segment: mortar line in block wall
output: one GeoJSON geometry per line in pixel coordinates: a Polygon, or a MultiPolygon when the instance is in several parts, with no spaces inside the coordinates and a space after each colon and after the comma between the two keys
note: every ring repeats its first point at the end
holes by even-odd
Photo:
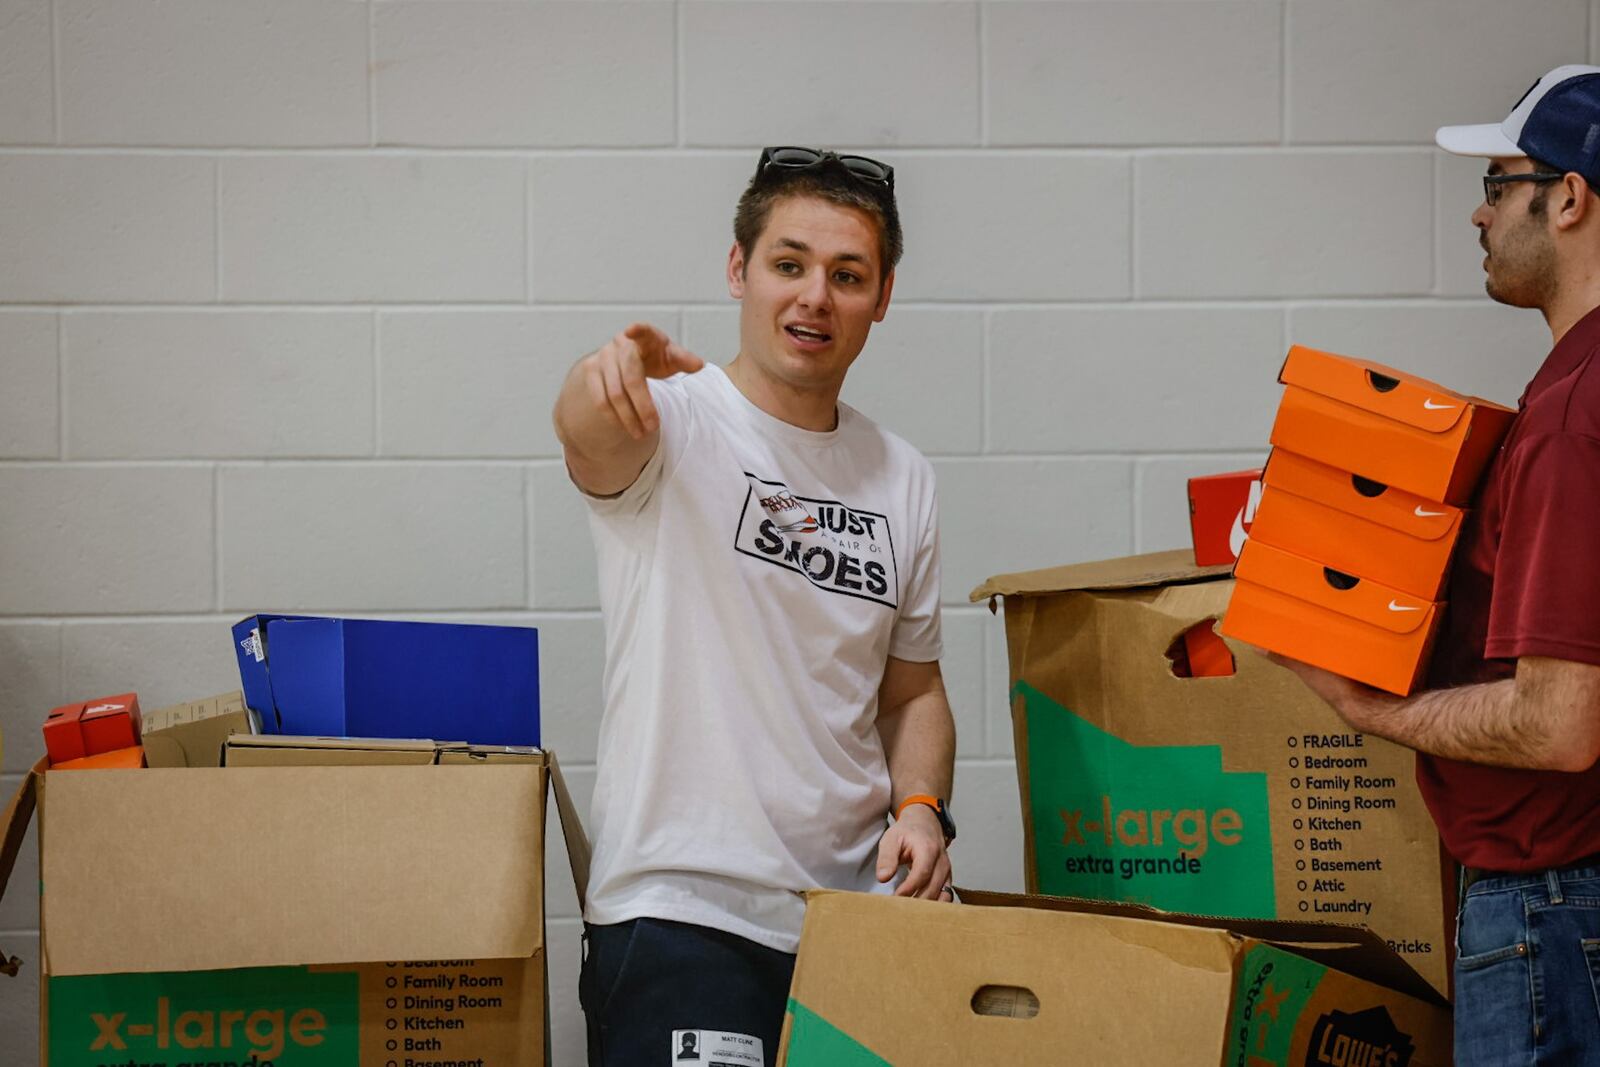
{"type": "Polygon", "coordinates": [[[992,447],[991,432],[992,421],[989,416],[989,405],[992,392],[991,373],[992,375],[990,335],[994,315],[990,309],[984,309],[981,314],[980,335],[980,363],[979,452],[985,455],[990,453],[992,447]]]}
{"type": "Polygon", "coordinates": [[[61,81],[61,65],[60,30],[58,26],[58,0],[51,0],[49,15],[51,58],[52,119],[52,140],[57,146],[61,143],[63,136],[63,113],[61,81]]]}
{"type": "MultiPolygon", "coordinates": [[[[360,613],[361,617],[379,620],[408,621],[429,618],[482,618],[540,626],[549,623],[591,622],[600,619],[600,608],[527,609],[523,608],[374,609],[336,605],[318,609],[327,612],[360,613]]],[[[119,615],[73,613],[0,615],[0,625],[62,626],[192,624],[224,623],[230,626],[239,619],[231,610],[203,611],[177,611],[166,613],[134,613],[119,615]]]]}
{"type": "Polygon", "coordinates": [[[1290,19],[1290,0],[1283,0],[1280,4],[1280,44],[1279,67],[1280,89],[1280,119],[1279,140],[1280,144],[1287,146],[1289,142],[1289,118],[1290,98],[1289,75],[1290,19]]]}
{"type": "Polygon", "coordinates": [[[64,330],[63,317],[58,311],[53,317],[55,331],[57,408],[58,459],[63,461],[67,459],[66,384],[64,330]]]}
{"type": "Polygon", "coordinates": [[[220,613],[223,609],[225,602],[223,584],[223,559],[221,536],[222,494],[221,463],[212,466],[212,491],[213,495],[212,534],[213,574],[214,589],[213,610],[220,613]]]}
{"type": "MultiPolygon", "coordinates": [[[[230,301],[226,303],[76,303],[65,305],[35,302],[0,303],[0,312],[91,313],[161,314],[168,313],[224,314],[278,311],[312,314],[331,314],[370,311],[410,314],[502,313],[508,311],[570,312],[640,311],[659,315],[685,311],[723,311],[732,316],[738,312],[726,299],[670,300],[651,298],[637,300],[555,301],[530,304],[510,301],[471,303],[454,302],[332,303],[230,301]]],[[[1183,310],[1206,309],[1225,311],[1265,310],[1290,305],[1301,307],[1334,307],[1364,305],[1379,308],[1424,308],[1471,304],[1493,306],[1483,294],[1418,292],[1409,294],[1359,295],[1296,294],[1266,297],[1232,296],[1183,298],[1163,297],[1137,300],[1098,298],[1073,299],[993,300],[910,298],[893,302],[897,311],[913,310],[1024,311],[1053,310],[1183,310]]]]}
{"type": "Polygon", "coordinates": [[[221,198],[222,194],[221,175],[222,160],[218,158],[213,160],[213,241],[214,283],[213,304],[222,305],[224,290],[222,251],[221,245],[222,217],[221,198]]]}
{"type": "MultiPolygon", "coordinates": [[[[465,467],[492,469],[556,466],[560,461],[560,456],[513,457],[501,456],[424,456],[386,455],[379,457],[346,455],[322,457],[290,456],[286,457],[228,456],[189,458],[90,459],[76,460],[34,459],[0,460],[0,470],[51,469],[178,469],[209,468],[214,464],[272,469],[341,467],[380,470],[465,467]]],[[[1212,446],[1144,452],[1127,450],[1100,452],[998,452],[986,453],[925,451],[927,459],[939,461],[969,461],[989,463],[1059,461],[1066,464],[1102,461],[1167,460],[1250,454],[1264,450],[1264,444],[1247,443],[1238,445],[1212,446]]]]}
{"type": "Polygon", "coordinates": [[[978,117],[979,121],[978,142],[981,147],[987,147],[990,139],[989,95],[987,91],[987,33],[988,5],[981,2],[975,5],[977,52],[977,67],[978,117]]]}
{"type": "MultiPolygon", "coordinates": [[[[0,145],[0,156],[143,156],[243,158],[319,157],[358,160],[440,156],[455,159],[613,159],[624,156],[726,159],[745,156],[749,146],[733,142],[721,145],[692,145],[653,147],[586,145],[528,147],[483,145],[388,145],[360,147],[213,145],[0,145]]],[[[1378,142],[1332,140],[1300,144],[1265,144],[1250,141],[1216,142],[1201,145],[1153,142],[1136,144],[1119,143],[1033,144],[953,147],[947,144],[894,145],[892,151],[897,154],[929,158],[962,157],[1073,159],[1077,157],[1134,156],[1205,156],[1390,155],[1431,151],[1436,147],[1432,141],[1378,142]]]]}
{"type": "Polygon", "coordinates": [[[369,146],[376,147],[378,143],[377,118],[375,26],[376,20],[376,3],[371,0],[367,2],[367,74],[366,81],[369,142],[369,146]]]}
{"type": "Polygon", "coordinates": [[[532,488],[532,477],[533,465],[524,467],[522,478],[522,507],[521,511],[522,531],[523,603],[531,608],[534,603],[534,569],[532,563],[534,548],[534,525],[531,509],[534,502],[532,488]]]}
{"type": "Polygon", "coordinates": [[[1131,466],[1131,519],[1133,534],[1133,554],[1141,554],[1144,537],[1142,499],[1143,477],[1143,464],[1135,461],[1131,466]]]}
{"type": "Polygon", "coordinates": [[[1138,204],[1138,191],[1141,162],[1135,155],[1128,160],[1129,176],[1128,183],[1129,189],[1127,243],[1128,251],[1128,291],[1131,300],[1137,301],[1140,295],[1139,276],[1139,240],[1140,236],[1138,204]]]}
{"type": "Polygon", "coordinates": [[[674,145],[679,148],[683,148],[686,137],[686,95],[684,91],[685,63],[684,58],[685,44],[684,21],[686,16],[683,0],[676,0],[674,7],[673,31],[674,35],[674,145]]]}
{"type": "Polygon", "coordinates": [[[379,313],[375,306],[370,311],[372,388],[372,436],[371,455],[376,458],[381,455],[382,429],[382,408],[381,404],[382,386],[382,371],[379,342],[379,313]]]}

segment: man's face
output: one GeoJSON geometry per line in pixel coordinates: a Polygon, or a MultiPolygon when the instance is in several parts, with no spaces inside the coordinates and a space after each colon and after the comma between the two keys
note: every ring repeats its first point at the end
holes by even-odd
{"type": "Polygon", "coordinates": [[[741,352],[763,375],[799,391],[837,390],[866,340],[872,324],[884,319],[894,277],[883,277],[876,221],[862,211],[812,197],[796,196],[777,201],[747,258],[736,242],[728,263],[729,293],[741,302],[741,352]]]}
{"type": "MultiPolygon", "coordinates": [[[[1495,206],[1482,202],[1472,215],[1472,221],[1480,230],[1479,242],[1487,254],[1484,261],[1486,291],[1492,299],[1512,306],[1530,308],[1544,307],[1556,289],[1556,261],[1553,241],[1548,228],[1550,204],[1537,216],[1529,210],[1536,195],[1551,195],[1551,183],[1516,182],[1502,186],[1495,206]]],[[[1526,158],[1493,158],[1488,169],[1489,175],[1531,173],[1534,165],[1526,158]]]]}

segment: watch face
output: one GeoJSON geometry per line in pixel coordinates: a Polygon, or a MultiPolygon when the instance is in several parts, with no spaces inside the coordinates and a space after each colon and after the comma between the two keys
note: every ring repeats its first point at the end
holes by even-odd
{"type": "Polygon", "coordinates": [[[957,835],[956,826],[947,804],[941,800],[936,811],[947,841],[953,841],[957,835]]]}

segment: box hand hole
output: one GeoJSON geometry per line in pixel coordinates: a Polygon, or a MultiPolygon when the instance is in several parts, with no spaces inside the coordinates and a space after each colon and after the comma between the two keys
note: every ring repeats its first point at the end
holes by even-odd
{"type": "Polygon", "coordinates": [[[1357,493],[1364,497],[1375,498],[1387,491],[1388,486],[1382,483],[1356,475],[1352,475],[1351,479],[1353,487],[1357,493]]]}
{"type": "Polygon", "coordinates": [[[1360,579],[1351,575],[1330,568],[1324,567],[1323,572],[1325,580],[1330,587],[1343,591],[1353,589],[1360,583],[1360,579]]]}
{"type": "Polygon", "coordinates": [[[976,1015],[1018,1019],[1031,1019],[1039,1014],[1040,1004],[1036,994],[1024,987],[1000,985],[986,985],[981,987],[972,995],[971,1008],[976,1015]]]}
{"type": "Polygon", "coordinates": [[[1400,384],[1398,379],[1369,370],[1366,373],[1369,384],[1374,390],[1380,393],[1387,393],[1393,390],[1400,384]]]}
{"type": "Polygon", "coordinates": [[[1214,630],[1217,618],[1212,617],[1195,624],[1176,637],[1165,652],[1173,675],[1180,678],[1226,677],[1234,675],[1236,668],[1235,660],[1223,639],[1214,630]]]}

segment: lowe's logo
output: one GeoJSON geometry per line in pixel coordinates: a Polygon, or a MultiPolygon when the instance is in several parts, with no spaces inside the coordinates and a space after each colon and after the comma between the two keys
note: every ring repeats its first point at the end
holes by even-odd
{"type": "Polygon", "coordinates": [[[1305,1062],[1306,1067],[1407,1067],[1415,1050],[1410,1036],[1400,1031],[1385,1008],[1378,1006],[1356,1013],[1334,1010],[1320,1017],[1312,1033],[1305,1062]]]}
{"type": "Polygon", "coordinates": [[[157,1001],[154,1022],[131,1023],[127,1012],[111,1013],[91,1012],[91,1018],[97,1032],[89,1051],[126,1051],[129,1047],[128,1038],[145,1039],[140,1045],[163,1050],[174,1047],[186,1050],[248,1049],[266,1063],[281,1056],[290,1043],[300,1048],[314,1048],[324,1043],[328,1020],[317,1008],[302,1008],[288,1015],[284,1010],[186,1010],[175,1013],[170,998],[162,995],[157,1001]]]}

